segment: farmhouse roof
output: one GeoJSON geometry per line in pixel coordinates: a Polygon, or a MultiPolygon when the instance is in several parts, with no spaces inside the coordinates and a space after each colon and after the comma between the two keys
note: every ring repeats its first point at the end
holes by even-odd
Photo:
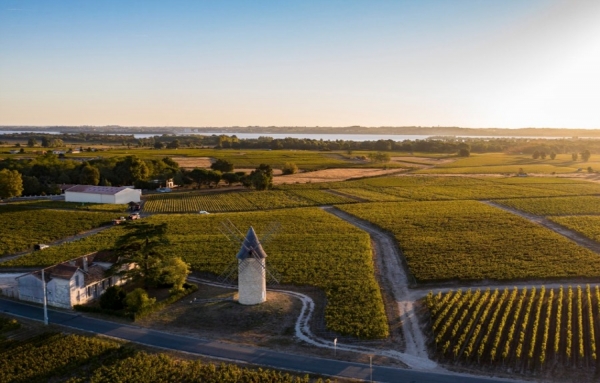
{"type": "Polygon", "coordinates": [[[93,283],[101,280],[105,278],[104,274],[104,270],[101,266],[97,265],[92,265],[88,267],[88,272],[84,274],[84,282],[85,286],[87,286],[93,283]]]}
{"type": "Polygon", "coordinates": [[[98,194],[111,195],[115,195],[126,189],[131,188],[126,186],[117,187],[105,186],[83,185],[77,185],[65,190],[67,192],[74,192],[83,193],[98,194]]]}
{"type": "Polygon", "coordinates": [[[253,227],[250,227],[244,240],[241,248],[237,255],[237,259],[243,260],[251,257],[258,258],[262,259],[267,257],[266,253],[262,247],[253,227]]]}
{"type": "MultiPolygon", "coordinates": [[[[46,282],[56,278],[61,279],[70,280],[75,273],[80,267],[63,263],[53,266],[44,269],[44,275],[46,282]]],[[[30,273],[32,275],[41,280],[41,270],[30,273]]],[[[30,274],[28,274],[21,276],[23,277],[30,274]]]]}

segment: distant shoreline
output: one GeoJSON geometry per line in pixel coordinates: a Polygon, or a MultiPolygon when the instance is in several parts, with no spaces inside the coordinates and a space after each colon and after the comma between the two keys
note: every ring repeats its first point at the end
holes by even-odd
{"type": "Polygon", "coordinates": [[[517,129],[499,128],[472,128],[450,127],[364,127],[360,126],[342,127],[260,127],[256,126],[250,127],[179,127],[95,126],[12,126],[0,126],[0,131],[32,131],[41,133],[48,132],[76,133],[113,134],[147,134],[151,135],[174,134],[180,135],[191,134],[263,134],[267,135],[272,134],[304,134],[359,135],[436,136],[477,137],[488,137],[541,138],[545,137],[562,138],[583,138],[600,137],[600,129],[570,129],[548,128],[521,128],[517,129]]]}

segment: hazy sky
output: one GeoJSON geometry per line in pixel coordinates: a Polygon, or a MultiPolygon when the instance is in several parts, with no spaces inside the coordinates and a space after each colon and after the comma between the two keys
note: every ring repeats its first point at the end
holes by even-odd
{"type": "Polygon", "coordinates": [[[293,1],[121,1],[32,1],[0,0],[0,125],[49,125],[242,126],[252,125],[321,126],[385,126],[546,127],[600,128],[600,0],[535,0],[293,1]]]}

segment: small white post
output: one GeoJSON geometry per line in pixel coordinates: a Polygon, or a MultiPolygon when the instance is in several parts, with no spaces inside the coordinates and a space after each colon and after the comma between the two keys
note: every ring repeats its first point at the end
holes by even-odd
{"type": "Polygon", "coordinates": [[[334,346],[334,356],[336,356],[337,346],[337,338],[335,338],[333,342],[334,346]]]}
{"type": "Polygon", "coordinates": [[[372,373],[372,359],[373,355],[369,355],[370,361],[370,381],[371,383],[373,382],[372,373]]]}
{"type": "Polygon", "coordinates": [[[41,273],[42,278],[43,294],[43,300],[44,320],[44,324],[48,326],[48,322],[47,303],[46,284],[45,280],[44,269],[42,269],[42,275],[41,273]]]}

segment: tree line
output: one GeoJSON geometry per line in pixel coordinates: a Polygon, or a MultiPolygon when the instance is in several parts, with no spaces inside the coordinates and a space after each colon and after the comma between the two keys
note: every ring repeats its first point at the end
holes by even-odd
{"type": "Polygon", "coordinates": [[[196,168],[192,170],[181,169],[178,163],[168,157],[160,159],[142,159],[136,156],[117,157],[94,159],[84,162],[62,158],[50,152],[32,159],[5,159],[0,162],[0,199],[23,195],[38,195],[61,194],[61,185],[79,184],[107,186],[134,186],[141,189],[154,189],[163,185],[171,178],[176,185],[202,187],[215,187],[222,180],[229,185],[237,183],[260,190],[272,188],[273,169],[268,164],[262,164],[249,174],[242,172],[235,172],[232,162],[220,159],[211,165],[211,169],[196,168]]]}

